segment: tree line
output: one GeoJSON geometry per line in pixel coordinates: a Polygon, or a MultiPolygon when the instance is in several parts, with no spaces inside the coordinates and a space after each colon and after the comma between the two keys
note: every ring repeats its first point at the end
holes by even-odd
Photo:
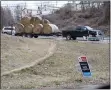
{"type": "MultiPolygon", "coordinates": [[[[94,11],[96,7],[96,11],[98,8],[101,12],[102,10],[102,17],[100,23],[100,24],[103,23],[108,23],[109,25],[110,19],[109,21],[110,15],[110,1],[103,1],[105,2],[101,1],[81,1],[79,2],[81,3],[77,4],[81,6],[81,11],[83,11],[83,13],[88,10],[89,7],[90,9],[90,13],[93,13],[91,14],[96,13],[94,11]]],[[[24,8],[22,5],[22,7],[18,5],[15,7],[15,15],[14,17],[10,9],[11,8],[5,7],[7,8],[0,7],[1,9],[0,8],[1,12],[1,15],[0,13],[1,17],[1,23],[0,21],[1,26],[0,29],[4,28],[2,27],[4,26],[8,26],[12,25],[18,20],[20,20],[23,8],[24,8]]],[[[72,14],[68,11],[70,11],[71,6],[69,5],[71,4],[67,4],[67,8],[65,8],[65,11],[67,11],[66,13],[68,13],[69,12],[70,16],[72,14]]],[[[73,3],[75,3],[74,1],[73,3]]]]}
{"type": "Polygon", "coordinates": [[[81,8],[81,9],[84,13],[89,7],[90,11],[91,14],[96,13],[93,11],[97,10],[100,10],[102,12],[101,19],[99,23],[100,24],[105,24],[103,23],[109,24],[110,22],[110,1],[82,1],[80,2],[81,8]],[[88,6],[86,6],[87,3],[88,6]],[[87,7],[88,7],[88,8],[87,9],[87,7]]]}
{"type": "Polygon", "coordinates": [[[14,19],[10,9],[9,8],[5,8],[1,7],[1,23],[0,21],[1,26],[0,29],[4,28],[2,27],[5,26],[12,26],[10,25],[14,24],[14,19]]]}
{"type": "Polygon", "coordinates": [[[5,8],[1,6],[0,8],[1,12],[0,17],[1,15],[1,22],[0,23],[1,27],[0,25],[0,30],[5,26],[11,26],[20,21],[22,13],[22,11],[23,7],[19,5],[17,5],[16,7],[15,5],[14,12],[13,14],[12,11],[9,7],[6,6],[5,8]]]}

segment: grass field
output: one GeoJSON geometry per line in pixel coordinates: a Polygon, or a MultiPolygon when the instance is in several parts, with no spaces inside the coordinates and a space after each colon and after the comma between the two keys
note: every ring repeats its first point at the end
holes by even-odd
{"type": "Polygon", "coordinates": [[[52,40],[41,40],[37,39],[39,40],[34,39],[32,40],[28,38],[19,37],[15,37],[7,35],[2,35],[1,38],[1,61],[2,65],[1,63],[2,68],[1,69],[1,73],[15,69],[29,64],[35,61],[41,57],[42,57],[47,54],[48,49],[49,49],[52,42],[50,41],[52,40]],[[42,51],[41,49],[42,47],[42,51]]]}
{"type": "MultiPolygon", "coordinates": [[[[19,89],[24,89],[41,88],[51,87],[58,88],[79,88],[81,84],[82,85],[86,85],[91,84],[96,85],[109,83],[109,44],[88,43],[87,43],[72,41],[64,41],[66,40],[61,41],[53,40],[56,44],[56,49],[53,55],[46,59],[45,60],[45,61],[32,67],[16,72],[6,75],[2,76],[1,79],[1,84],[2,88],[19,89]],[[87,56],[88,60],[89,63],[91,67],[92,77],[86,79],[82,77],[81,72],[79,72],[76,66],[79,64],[78,61],[78,57],[80,56],[83,55],[87,56]]],[[[45,42],[46,45],[46,41],[51,41],[48,39],[37,39],[36,41],[41,43],[41,41],[45,42]]],[[[41,49],[42,52],[42,48],[38,48],[41,49]]],[[[29,57],[27,54],[27,58],[29,57]]]]}

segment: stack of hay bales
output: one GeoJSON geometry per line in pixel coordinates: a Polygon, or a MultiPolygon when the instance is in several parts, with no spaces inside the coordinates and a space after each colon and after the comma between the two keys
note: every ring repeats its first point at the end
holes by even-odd
{"type": "Polygon", "coordinates": [[[20,23],[24,25],[24,30],[22,30],[26,33],[30,34],[31,33],[38,34],[40,32],[41,28],[44,28],[41,26],[42,20],[43,19],[39,16],[27,17],[28,16],[21,18],[21,19],[20,23]],[[37,29],[38,29],[38,30],[37,31],[37,29]]]}
{"type": "Polygon", "coordinates": [[[24,26],[24,32],[27,33],[32,33],[33,27],[32,23],[31,25],[30,23],[31,17],[25,17],[21,18],[20,24],[21,22],[24,26]]]}
{"type": "Polygon", "coordinates": [[[43,19],[39,16],[35,16],[31,17],[25,17],[21,18],[20,24],[19,22],[16,26],[16,28],[17,32],[22,33],[33,34],[31,33],[36,34],[49,34],[59,32],[59,30],[57,26],[53,24],[51,24],[49,20],[45,19],[43,19]]]}

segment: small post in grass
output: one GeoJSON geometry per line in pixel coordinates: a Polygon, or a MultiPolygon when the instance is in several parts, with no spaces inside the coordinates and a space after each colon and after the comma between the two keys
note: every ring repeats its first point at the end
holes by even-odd
{"type": "Polygon", "coordinates": [[[89,67],[87,57],[85,56],[80,56],[82,57],[78,57],[79,62],[82,74],[83,78],[85,77],[86,78],[93,76],[91,75],[91,71],[89,67]]]}

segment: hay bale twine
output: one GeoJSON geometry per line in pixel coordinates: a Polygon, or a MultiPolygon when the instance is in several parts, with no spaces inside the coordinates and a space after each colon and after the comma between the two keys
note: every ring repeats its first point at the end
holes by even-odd
{"type": "Polygon", "coordinates": [[[36,34],[40,34],[42,32],[43,26],[42,24],[36,24],[33,29],[33,33],[36,34]]]}
{"type": "Polygon", "coordinates": [[[18,24],[15,24],[15,29],[16,33],[24,33],[24,25],[20,23],[16,23],[18,24]]]}
{"type": "Polygon", "coordinates": [[[30,24],[24,27],[25,33],[31,34],[33,31],[34,25],[30,24]]]}
{"type": "Polygon", "coordinates": [[[43,25],[43,32],[44,34],[48,34],[60,32],[58,28],[55,24],[47,24],[43,25]]]}
{"type": "Polygon", "coordinates": [[[21,17],[20,23],[21,23],[25,26],[29,25],[30,23],[30,19],[32,18],[28,17],[23,17],[22,19],[21,17]]]}
{"type": "Polygon", "coordinates": [[[30,23],[31,24],[36,25],[37,24],[41,24],[42,22],[42,18],[39,16],[33,16],[32,18],[31,16],[30,23]]]}

